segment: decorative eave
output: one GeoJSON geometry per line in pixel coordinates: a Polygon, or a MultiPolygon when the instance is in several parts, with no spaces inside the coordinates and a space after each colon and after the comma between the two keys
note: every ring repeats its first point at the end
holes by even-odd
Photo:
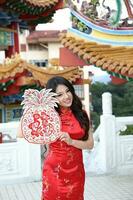
{"type": "Polygon", "coordinates": [[[57,1],[59,0],[36,0],[38,1],[34,0],[24,0],[27,2],[35,6],[40,6],[38,7],[42,6],[43,7],[53,5],[59,2],[57,1]]]}
{"type": "MultiPolygon", "coordinates": [[[[40,82],[41,86],[45,86],[46,82],[52,77],[57,75],[62,76],[73,82],[77,81],[76,80],[81,78],[82,72],[79,68],[80,67],[70,67],[72,68],[65,67],[65,68],[57,66],[45,68],[41,68],[36,66],[32,64],[30,64],[25,61],[21,59],[19,55],[15,55],[10,59],[6,59],[5,63],[0,65],[0,81],[2,84],[3,80],[8,80],[13,78],[18,74],[22,73],[26,70],[32,74],[32,77],[27,77],[23,78],[24,81],[25,79],[25,83],[23,84],[29,84],[31,79],[31,82],[37,82],[37,81],[40,82]],[[26,82],[27,79],[28,82],[26,82]],[[33,80],[34,78],[34,81],[33,80]]],[[[22,77],[21,80],[22,81],[22,77]]]]}
{"type": "Polygon", "coordinates": [[[23,13],[31,13],[34,15],[36,13],[33,13],[39,11],[39,14],[41,14],[48,8],[50,9],[51,7],[56,5],[57,4],[63,0],[26,0],[20,1],[16,0],[12,1],[8,0],[6,0],[1,3],[4,7],[5,10],[5,8],[12,9],[12,11],[23,13]],[[30,10],[28,11],[29,8],[32,8],[32,12],[30,10]],[[20,9],[21,7],[21,11],[20,9]]]}
{"type": "Polygon", "coordinates": [[[76,78],[77,79],[81,78],[82,72],[78,67],[67,68],[67,67],[64,68],[56,66],[49,68],[51,67],[45,68],[40,68],[33,66],[35,65],[27,64],[28,65],[24,68],[26,69],[32,73],[34,79],[39,81],[42,86],[45,86],[48,80],[54,76],[62,76],[67,79],[71,81],[72,82],[76,82],[76,78]]]}
{"type": "Polygon", "coordinates": [[[22,28],[30,26],[31,27],[33,27],[40,23],[46,23],[51,20],[53,15],[56,10],[63,8],[64,5],[63,0],[25,0],[21,1],[15,0],[13,1],[7,0],[0,2],[0,7],[2,11],[0,14],[1,19],[3,19],[3,23],[1,20],[0,26],[5,26],[5,24],[6,24],[10,25],[13,21],[16,22],[18,22],[22,28]],[[4,23],[4,18],[5,20],[6,23],[4,23]]]}
{"type": "MultiPolygon", "coordinates": [[[[133,30],[132,24],[130,20],[132,20],[133,18],[133,13],[131,0],[116,0],[115,3],[116,7],[115,8],[115,13],[113,8],[114,8],[112,4],[108,5],[104,5],[106,4],[105,1],[100,2],[99,0],[95,1],[82,1],[84,0],[78,1],[70,0],[68,1],[68,5],[70,8],[73,16],[74,16],[80,20],[80,22],[82,22],[84,21],[86,25],[88,24],[90,28],[95,29],[96,28],[106,31],[112,32],[113,35],[114,30],[133,30]],[[121,16],[122,13],[126,13],[127,14],[125,17],[125,18],[121,16]],[[108,11],[106,12],[105,10],[107,9],[108,11]],[[99,6],[100,4],[100,8],[99,10],[99,6]],[[101,9],[101,12],[97,12],[100,11],[101,9]],[[91,26],[92,24],[93,28],[91,26]]],[[[82,32],[83,25],[81,28],[81,23],[80,24],[80,29],[82,32]]],[[[74,28],[76,24],[75,23],[76,21],[74,19],[74,28]]]]}
{"type": "Polygon", "coordinates": [[[75,54],[86,62],[86,64],[92,64],[96,66],[96,67],[100,67],[103,70],[105,70],[109,72],[112,76],[116,76],[120,78],[124,78],[127,80],[133,80],[133,47],[118,46],[114,46],[103,44],[99,44],[96,42],[88,41],[72,36],[71,35],[67,33],[68,34],[63,33],[65,34],[61,34],[61,43],[73,53],[75,54]]]}

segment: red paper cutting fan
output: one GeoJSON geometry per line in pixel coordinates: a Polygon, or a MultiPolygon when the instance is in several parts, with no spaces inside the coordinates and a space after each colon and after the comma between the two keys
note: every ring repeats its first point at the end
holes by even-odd
{"type": "Polygon", "coordinates": [[[59,116],[54,107],[57,106],[58,100],[54,97],[56,94],[52,92],[51,93],[51,89],[46,90],[45,88],[40,91],[32,89],[29,89],[25,91],[24,96],[23,95],[24,99],[22,102],[23,108],[24,108],[24,112],[21,121],[21,125],[22,133],[24,137],[28,142],[40,144],[46,144],[51,143],[55,141],[59,138],[60,134],[60,127],[61,125],[59,116]]]}

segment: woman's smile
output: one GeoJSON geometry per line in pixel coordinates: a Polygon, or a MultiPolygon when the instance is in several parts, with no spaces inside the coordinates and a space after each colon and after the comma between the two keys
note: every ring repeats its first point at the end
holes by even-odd
{"type": "Polygon", "coordinates": [[[64,85],[58,85],[56,89],[57,97],[56,98],[58,99],[60,106],[65,107],[70,107],[72,104],[73,98],[72,94],[68,88],[69,87],[67,87],[64,85]]]}

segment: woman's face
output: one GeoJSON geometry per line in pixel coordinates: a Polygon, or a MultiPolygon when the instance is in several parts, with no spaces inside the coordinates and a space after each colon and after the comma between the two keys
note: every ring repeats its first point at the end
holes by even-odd
{"type": "Polygon", "coordinates": [[[57,95],[56,98],[58,99],[60,106],[68,108],[69,107],[72,105],[73,98],[72,94],[67,86],[63,85],[61,85],[61,84],[57,86],[56,91],[57,95]]]}

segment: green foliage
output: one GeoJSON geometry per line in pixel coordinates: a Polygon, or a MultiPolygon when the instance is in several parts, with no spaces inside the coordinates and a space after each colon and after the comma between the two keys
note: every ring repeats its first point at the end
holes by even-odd
{"type": "Polygon", "coordinates": [[[133,125],[127,125],[127,129],[123,131],[120,131],[120,135],[133,135],[133,125]]]}
{"type": "Polygon", "coordinates": [[[98,126],[100,122],[100,118],[98,114],[97,113],[93,111],[94,112],[91,112],[92,125],[94,129],[95,130],[98,126]]]}
{"type": "Polygon", "coordinates": [[[95,130],[99,124],[99,120],[100,116],[102,113],[102,94],[105,92],[109,92],[113,95],[112,96],[113,114],[117,117],[118,116],[133,116],[133,82],[129,82],[125,84],[121,85],[113,85],[111,82],[107,84],[106,84],[98,82],[92,84],[90,88],[90,90],[92,97],[92,104],[93,110],[91,114],[91,117],[93,121],[94,127],[95,130]]]}

